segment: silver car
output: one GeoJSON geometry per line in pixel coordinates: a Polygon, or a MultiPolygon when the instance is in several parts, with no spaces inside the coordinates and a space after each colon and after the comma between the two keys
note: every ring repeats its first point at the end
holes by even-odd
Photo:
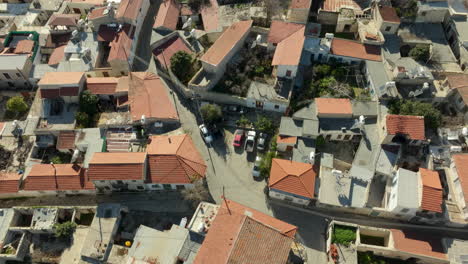
{"type": "Polygon", "coordinates": [[[212,136],[208,130],[208,128],[203,124],[202,123],[199,127],[201,133],[204,140],[207,144],[211,144],[212,140],[213,142],[213,138],[212,136]]]}
{"type": "Polygon", "coordinates": [[[260,167],[262,159],[261,157],[257,156],[253,167],[252,172],[253,177],[260,177],[260,167]]]}

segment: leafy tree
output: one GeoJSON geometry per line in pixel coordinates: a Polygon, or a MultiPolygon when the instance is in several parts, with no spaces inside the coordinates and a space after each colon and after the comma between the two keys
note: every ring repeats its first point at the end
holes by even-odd
{"type": "Polygon", "coordinates": [[[201,114],[205,122],[209,123],[213,123],[219,120],[222,116],[221,108],[217,105],[213,104],[204,104],[200,109],[201,114]]]}
{"type": "Polygon", "coordinates": [[[355,242],[356,238],[356,228],[347,226],[335,225],[333,231],[332,239],[332,243],[339,244],[347,246],[351,243],[355,242]]]}
{"type": "Polygon", "coordinates": [[[191,202],[194,208],[201,202],[206,201],[210,199],[210,195],[208,190],[204,184],[203,180],[200,179],[193,182],[193,188],[187,188],[181,191],[181,193],[183,197],[183,199],[191,202]]]}
{"type": "Polygon", "coordinates": [[[78,112],[75,114],[75,118],[78,126],[82,128],[87,127],[89,124],[90,120],[88,114],[84,112],[78,112]]]}
{"type": "Polygon", "coordinates": [[[417,101],[403,100],[396,100],[389,103],[389,111],[391,114],[408,115],[424,116],[425,126],[433,129],[437,129],[441,123],[442,116],[439,110],[433,107],[432,104],[417,101]]]}
{"type": "Polygon", "coordinates": [[[245,127],[244,128],[251,124],[250,120],[248,119],[243,115],[239,118],[240,119],[236,121],[237,126],[241,127],[245,127]]]}
{"type": "Polygon", "coordinates": [[[80,98],[80,103],[79,101],[80,107],[80,111],[85,113],[89,116],[93,116],[94,114],[98,112],[97,107],[97,106],[99,99],[97,95],[92,94],[87,90],[83,92],[82,91],[80,98]]]}
{"type": "Polygon", "coordinates": [[[258,130],[268,133],[273,134],[275,130],[275,127],[271,119],[268,118],[264,116],[260,116],[262,117],[257,118],[257,120],[255,123],[255,128],[258,130]]]}
{"type": "Polygon", "coordinates": [[[322,64],[314,66],[314,72],[317,79],[320,79],[330,75],[331,69],[330,65],[325,64],[322,64]]]}
{"type": "Polygon", "coordinates": [[[190,81],[191,75],[192,69],[193,71],[192,62],[192,56],[186,52],[184,51],[178,51],[170,58],[171,66],[171,70],[177,77],[181,82],[186,83],[190,81]]]}
{"type": "Polygon", "coordinates": [[[6,106],[7,110],[13,112],[17,115],[24,112],[28,110],[28,106],[25,102],[23,97],[21,96],[14,96],[8,100],[6,106]]]}
{"type": "Polygon", "coordinates": [[[56,223],[53,228],[54,228],[54,233],[56,237],[61,238],[66,238],[71,236],[75,230],[77,225],[76,224],[76,223],[69,221],[62,223],[56,223]]]}
{"type": "Polygon", "coordinates": [[[262,161],[260,162],[259,169],[261,176],[265,177],[265,178],[269,177],[271,167],[272,163],[272,159],[276,157],[276,152],[274,151],[268,151],[263,157],[262,161]]]}
{"type": "Polygon", "coordinates": [[[416,46],[412,48],[409,52],[409,56],[418,61],[426,62],[428,61],[430,56],[430,52],[429,45],[419,44],[416,45],[416,46]]]}
{"type": "Polygon", "coordinates": [[[371,252],[358,252],[358,263],[363,264],[386,264],[387,262],[385,260],[376,258],[371,252]]]}

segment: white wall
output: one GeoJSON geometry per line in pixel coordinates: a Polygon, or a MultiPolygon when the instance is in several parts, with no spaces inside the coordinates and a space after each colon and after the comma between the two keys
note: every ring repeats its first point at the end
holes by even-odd
{"type": "MultiPolygon", "coordinates": [[[[131,190],[135,190],[144,191],[145,189],[145,184],[143,180],[122,180],[121,182],[128,185],[128,189],[131,190]]],[[[94,184],[96,188],[103,188],[107,191],[113,191],[117,190],[112,187],[112,183],[113,184],[119,185],[118,180],[107,180],[103,181],[93,181],[93,185],[94,184]],[[106,187],[109,189],[105,189],[106,187]]]]}
{"type": "Polygon", "coordinates": [[[283,113],[285,112],[289,104],[289,102],[272,102],[265,100],[256,100],[253,98],[246,98],[247,107],[261,109],[256,107],[256,102],[259,101],[263,102],[263,108],[262,110],[278,112],[283,113]]]}
{"type": "Polygon", "coordinates": [[[300,205],[307,205],[311,202],[310,201],[309,199],[303,199],[295,197],[291,195],[287,195],[283,193],[278,192],[273,189],[270,188],[269,193],[270,197],[271,197],[282,200],[286,200],[288,198],[290,199],[286,201],[288,201],[300,205]],[[291,200],[292,198],[292,202],[291,200]]]}
{"type": "MultiPolygon", "coordinates": [[[[398,204],[398,200],[400,192],[399,187],[400,174],[396,173],[395,177],[393,178],[392,185],[390,188],[390,196],[387,207],[387,210],[392,212],[393,213],[405,216],[409,218],[416,215],[416,213],[419,209],[419,207],[410,208],[402,206],[403,205],[398,204]],[[408,211],[406,212],[402,212],[403,209],[408,209],[408,211]]],[[[418,195],[419,198],[422,195],[418,195]]],[[[417,191],[419,190],[414,190],[417,191]]]]}
{"type": "Polygon", "coordinates": [[[276,74],[278,78],[289,78],[291,79],[296,77],[298,66],[296,65],[278,65],[276,68],[276,74]],[[286,75],[287,71],[291,71],[290,77],[286,75]]]}
{"type": "MultiPolygon", "coordinates": [[[[164,188],[163,184],[153,183],[148,183],[150,184],[146,184],[146,190],[151,191],[166,190],[168,190],[164,188]]],[[[191,189],[194,187],[193,184],[167,184],[171,186],[171,190],[177,190],[177,186],[184,186],[185,189],[191,189]]]]}
{"type": "Polygon", "coordinates": [[[457,204],[463,209],[464,213],[465,219],[468,219],[468,209],[467,205],[465,201],[465,195],[463,191],[457,171],[454,162],[452,162],[450,168],[449,173],[450,171],[449,176],[450,178],[446,180],[452,181],[452,184],[454,188],[453,193],[454,193],[457,204]]]}

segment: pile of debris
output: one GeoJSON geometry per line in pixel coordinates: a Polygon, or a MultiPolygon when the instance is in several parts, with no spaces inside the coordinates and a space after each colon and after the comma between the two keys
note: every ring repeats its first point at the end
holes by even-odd
{"type": "Polygon", "coordinates": [[[13,153],[12,152],[7,150],[2,146],[0,144],[0,170],[4,170],[8,168],[11,163],[13,157],[13,153]]]}

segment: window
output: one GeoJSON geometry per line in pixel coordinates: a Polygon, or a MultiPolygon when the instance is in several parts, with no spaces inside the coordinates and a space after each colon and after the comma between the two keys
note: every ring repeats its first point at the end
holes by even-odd
{"type": "Polygon", "coordinates": [[[342,135],[337,135],[337,139],[340,140],[342,137],[342,135]]]}
{"type": "Polygon", "coordinates": [[[292,72],[289,70],[288,71],[287,69],[286,74],[287,77],[291,77],[292,72]]]}
{"type": "Polygon", "coordinates": [[[350,135],[345,135],[343,139],[344,140],[349,140],[350,139],[350,135]]]}
{"type": "Polygon", "coordinates": [[[331,135],[326,135],[325,139],[328,141],[331,139],[331,135]]]}
{"type": "Polygon", "coordinates": [[[22,77],[20,73],[16,73],[16,75],[19,79],[20,78],[22,77]]]}
{"type": "Polygon", "coordinates": [[[386,32],[388,32],[393,28],[391,26],[387,26],[385,29],[386,32]]]}
{"type": "Polygon", "coordinates": [[[275,105],[274,107],[275,109],[279,109],[279,105],[275,105]]]}
{"type": "Polygon", "coordinates": [[[3,73],[3,75],[4,75],[6,79],[11,79],[11,76],[7,73],[3,73]]]}
{"type": "Polygon", "coordinates": [[[144,187],[142,186],[137,186],[137,189],[140,190],[144,190],[144,187]]]}
{"type": "Polygon", "coordinates": [[[457,103],[461,103],[463,100],[462,96],[461,98],[460,96],[457,101],[459,102],[457,103]]]}
{"type": "Polygon", "coordinates": [[[422,13],[421,11],[421,16],[426,16],[426,13],[428,12],[423,11],[422,13]]]}
{"type": "Polygon", "coordinates": [[[105,77],[109,77],[109,73],[107,72],[103,72],[103,76],[105,77]]]}
{"type": "Polygon", "coordinates": [[[152,188],[160,188],[160,185],[158,184],[154,184],[153,183],[152,188]]]}
{"type": "Polygon", "coordinates": [[[119,180],[118,179],[117,184],[123,184],[123,181],[119,180]]]}
{"type": "Polygon", "coordinates": [[[121,73],[120,71],[121,75],[125,75],[125,72],[121,71],[121,73]]]}
{"type": "Polygon", "coordinates": [[[169,184],[163,184],[163,188],[166,190],[171,190],[172,188],[173,187],[169,184]]]}
{"type": "Polygon", "coordinates": [[[292,202],[293,200],[294,199],[288,196],[284,196],[284,200],[287,201],[292,202]]]}
{"type": "Polygon", "coordinates": [[[106,190],[110,190],[110,187],[106,186],[103,188],[106,190]]]}
{"type": "Polygon", "coordinates": [[[405,213],[409,212],[409,209],[408,208],[404,208],[400,211],[403,213],[405,213]]]}
{"type": "Polygon", "coordinates": [[[136,180],[132,180],[132,182],[138,182],[136,180]]]}
{"type": "Polygon", "coordinates": [[[102,183],[106,183],[105,182],[104,180],[102,180],[98,182],[102,183]]]}
{"type": "Polygon", "coordinates": [[[183,185],[177,185],[176,188],[178,190],[184,190],[185,188],[185,186],[183,185]]]}

